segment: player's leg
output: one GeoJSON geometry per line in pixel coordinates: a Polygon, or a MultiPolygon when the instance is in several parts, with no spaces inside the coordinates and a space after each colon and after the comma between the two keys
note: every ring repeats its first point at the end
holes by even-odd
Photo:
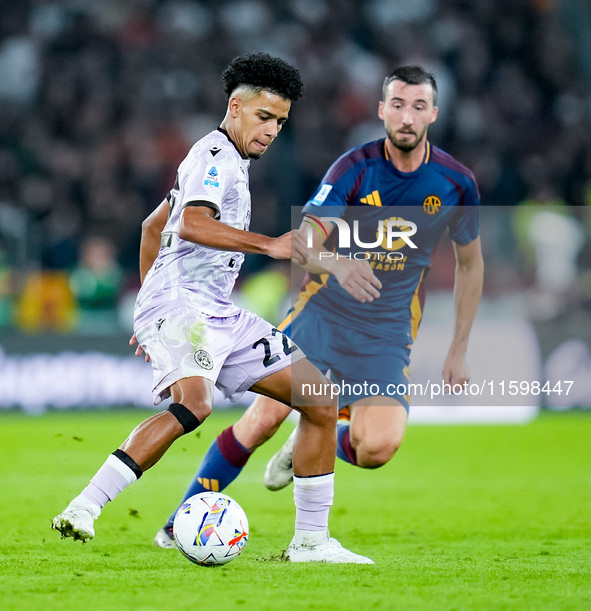
{"type": "MultiPolygon", "coordinates": [[[[363,468],[377,468],[387,463],[394,455],[401,445],[406,428],[408,413],[406,407],[394,398],[381,396],[367,397],[349,405],[350,422],[339,420],[337,424],[337,456],[344,461],[363,468]]],[[[293,435],[286,442],[268,463],[264,479],[266,487],[271,490],[278,490],[288,485],[291,481],[293,472],[290,467],[289,462],[293,448],[293,435]]]]}
{"type": "Polygon", "coordinates": [[[153,466],[164,454],[174,441],[183,435],[194,430],[211,414],[213,403],[213,394],[214,386],[212,381],[203,377],[189,377],[178,380],[170,388],[172,402],[167,410],[153,416],[142,423],[133,431],[121,446],[121,450],[125,451],[140,467],[144,471],[153,466]]]}
{"type": "Polygon", "coordinates": [[[346,550],[334,539],[330,538],[328,531],[328,518],[334,495],[334,465],[336,450],[336,425],[337,411],[336,400],[326,392],[315,396],[305,395],[303,391],[303,382],[316,388],[325,388],[330,385],[321,372],[305,359],[298,361],[295,366],[283,369],[257,382],[251,389],[291,405],[301,413],[293,448],[294,498],[296,509],[295,534],[286,553],[288,559],[293,562],[320,562],[372,564],[371,560],[346,550]]]}
{"type": "Polygon", "coordinates": [[[294,367],[287,367],[258,381],[250,390],[268,396],[289,406],[293,402],[292,407],[301,413],[294,449],[293,463],[295,475],[305,477],[323,475],[334,471],[334,459],[336,451],[336,426],[337,411],[336,402],[329,394],[321,394],[314,396],[306,396],[300,391],[303,381],[318,388],[325,386],[328,382],[325,376],[306,359],[300,359],[294,367]],[[294,375],[292,392],[292,373],[294,375]]]}
{"type": "MultiPolygon", "coordinates": [[[[343,385],[344,392],[340,399],[342,404],[347,404],[351,422],[338,421],[338,443],[337,456],[345,461],[363,468],[377,468],[387,463],[394,455],[402,442],[406,426],[409,407],[409,397],[398,393],[398,389],[406,389],[408,384],[410,348],[402,346],[391,346],[387,352],[366,359],[366,366],[372,367],[371,378],[367,371],[363,372],[367,384],[343,385]],[[352,394],[356,387],[369,394],[352,394]]],[[[351,362],[344,360],[342,378],[363,382],[363,378],[355,378],[351,362]]]]}
{"type": "Polygon", "coordinates": [[[68,506],[64,511],[53,519],[52,528],[61,532],[63,537],[71,537],[85,541],[94,537],[94,522],[107,502],[112,500],[158,461],[175,440],[198,427],[211,412],[213,399],[213,381],[202,377],[192,377],[179,380],[170,387],[172,402],[168,409],[149,418],[136,427],[122,445],[114,453],[110,455],[91,480],[89,484],[68,506]]]}
{"type": "Polygon", "coordinates": [[[238,476],[255,449],[259,447],[274,435],[283,421],[284,421],[292,410],[283,404],[268,397],[258,395],[236,423],[223,431],[212,444],[200,466],[194,480],[184,496],[183,501],[190,496],[207,490],[222,491],[238,476]]]}
{"type": "Polygon", "coordinates": [[[351,404],[349,408],[351,415],[350,423],[339,422],[337,427],[338,431],[338,444],[337,455],[345,461],[363,468],[377,468],[387,463],[394,455],[400,446],[405,432],[408,416],[406,408],[394,398],[381,396],[363,398],[351,404]]]}
{"type": "Polygon", "coordinates": [[[215,385],[227,396],[235,400],[246,390],[251,390],[295,408],[301,413],[294,453],[294,469],[295,473],[294,496],[296,507],[296,534],[289,549],[289,559],[296,562],[320,561],[339,563],[371,563],[371,561],[346,550],[328,536],[328,515],[334,492],[334,464],[336,453],[336,398],[327,393],[328,380],[304,356],[301,350],[289,341],[288,337],[252,313],[242,311],[233,331],[234,349],[228,356],[215,385]],[[304,396],[304,383],[322,388],[321,393],[310,396],[304,396]]]}
{"type": "MultiPolygon", "coordinates": [[[[350,421],[339,420],[337,424],[337,457],[350,464],[364,468],[377,468],[387,463],[394,455],[400,446],[405,432],[408,415],[406,408],[394,399],[380,396],[366,398],[353,403],[347,410],[350,414],[350,421]]],[[[281,490],[293,480],[293,470],[291,464],[295,431],[269,461],[266,468],[264,479],[265,486],[272,491],[281,490]]]]}
{"type": "MultiPolygon", "coordinates": [[[[210,446],[191,483],[185,492],[179,506],[189,497],[207,490],[222,491],[238,477],[254,450],[271,438],[291,411],[289,407],[268,397],[258,395],[236,423],[223,431],[210,446]]],[[[157,533],[154,541],[157,546],[164,548],[176,547],[172,536],[172,527],[178,506],[170,516],[166,524],[157,533]]]]}

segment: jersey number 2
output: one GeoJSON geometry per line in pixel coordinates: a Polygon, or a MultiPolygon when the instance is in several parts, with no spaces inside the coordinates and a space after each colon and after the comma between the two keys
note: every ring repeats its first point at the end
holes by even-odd
{"type": "MultiPolygon", "coordinates": [[[[271,348],[270,343],[267,339],[263,337],[253,344],[253,349],[257,349],[258,345],[262,344],[264,348],[263,366],[266,368],[277,362],[282,356],[280,355],[271,356],[271,348]]],[[[296,348],[294,344],[290,345],[287,336],[277,329],[273,327],[272,331],[272,335],[275,336],[279,333],[282,337],[283,353],[287,356],[293,352],[296,348]]]]}

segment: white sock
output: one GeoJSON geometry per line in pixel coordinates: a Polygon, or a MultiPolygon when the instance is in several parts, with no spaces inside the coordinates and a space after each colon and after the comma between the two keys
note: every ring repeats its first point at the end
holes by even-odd
{"type": "Polygon", "coordinates": [[[129,467],[113,454],[111,454],[100,468],[92,479],[87,487],[82,491],[81,495],[90,501],[100,509],[105,506],[108,501],[111,501],[128,486],[136,481],[137,477],[130,467],[129,467]]]}
{"type": "Polygon", "coordinates": [[[328,527],[328,519],[330,508],[333,504],[334,492],[334,472],[326,475],[311,477],[300,477],[294,476],[294,500],[296,508],[296,517],[295,526],[296,530],[311,531],[326,531],[328,527]]]}

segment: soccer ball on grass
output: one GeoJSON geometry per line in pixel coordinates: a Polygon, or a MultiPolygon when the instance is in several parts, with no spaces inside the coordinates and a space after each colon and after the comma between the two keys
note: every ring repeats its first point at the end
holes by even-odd
{"type": "Polygon", "coordinates": [[[192,562],[202,565],[219,565],[226,564],[240,555],[247,543],[249,528],[246,515],[238,503],[227,495],[217,492],[208,491],[193,496],[186,500],[177,511],[173,525],[174,540],[181,553],[192,562]]]}

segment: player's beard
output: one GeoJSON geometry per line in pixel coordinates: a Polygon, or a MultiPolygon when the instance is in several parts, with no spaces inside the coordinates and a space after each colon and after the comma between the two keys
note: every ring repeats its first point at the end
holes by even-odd
{"type": "Polygon", "coordinates": [[[396,133],[392,130],[386,129],[388,138],[392,144],[402,152],[409,152],[415,149],[420,143],[423,139],[427,130],[426,126],[420,134],[415,134],[415,140],[401,140],[396,137],[396,133]]]}

